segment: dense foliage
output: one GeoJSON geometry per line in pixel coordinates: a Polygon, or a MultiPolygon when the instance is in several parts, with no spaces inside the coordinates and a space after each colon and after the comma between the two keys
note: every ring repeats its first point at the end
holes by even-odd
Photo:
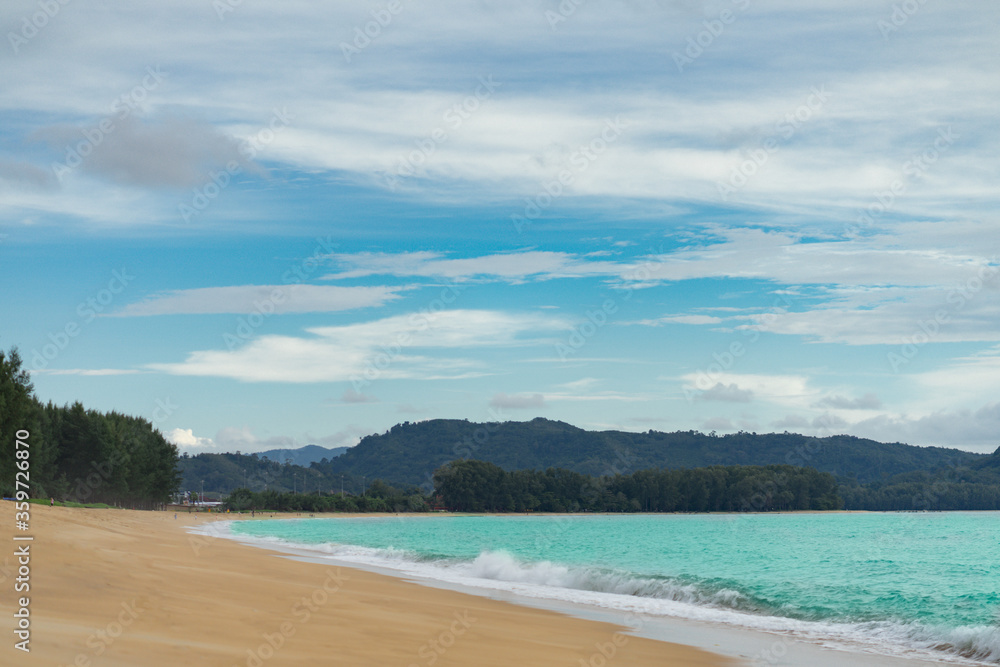
{"type": "Polygon", "coordinates": [[[70,406],[42,405],[34,395],[29,376],[22,368],[17,349],[7,353],[0,351],[0,467],[0,489],[5,497],[13,496],[15,488],[15,437],[18,431],[27,431],[30,495],[37,498],[53,497],[63,500],[141,508],[156,507],[168,501],[180,482],[176,467],[179,453],[147,420],[114,412],[104,413],[86,409],[78,402],[70,406]]]}
{"type": "Polygon", "coordinates": [[[348,447],[325,448],[311,443],[302,447],[291,449],[275,449],[256,453],[259,457],[281,462],[289,462],[294,465],[308,466],[314,462],[318,462],[325,458],[332,459],[347,451],[348,447]]]}
{"type": "Polygon", "coordinates": [[[338,493],[324,494],[283,493],[270,489],[266,491],[254,492],[247,488],[236,489],[227,497],[224,507],[233,511],[258,510],[324,512],[424,512],[430,509],[427,502],[418,489],[400,490],[376,480],[366,491],[364,495],[356,496],[338,493]]]}
{"type": "Polygon", "coordinates": [[[380,477],[397,484],[415,484],[431,490],[433,471],[454,459],[475,459],[488,461],[508,470],[560,468],[592,476],[605,476],[655,468],[693,468],[713,466],[785,464],[810,467],[864,484],[911,471],[968,465],[984,457],[960,450],[877,442],[846,435],[817,438],[788,433],[759,434],[743,432],[721,436],[690,431],[667,433],[652,431],[643,433],[586,431],[561,422],[538,418],[528,422],[499,422],[479,424],[463,420],[439,420],[398,424],[384,434],[369,436],[340,456],[313,467],[328,475],[344,473],[371,478],[380,477]]]}
{"type": "Polygon", "coordinates": [[[839,509],[841,505],[835,478],[828,473],[820,473],[814,469],[782,465],[756,466],[715,466],[704,468],[676,470],[646,470],[627,475],[619,475],[597,478],[562,469],[506,471],[492,463],[475,460],[459,460],[443,466],[434,474],[435,492],[448,509],[463,511],[525,512],[530,511],[563,512],[593,511],[598,512],[723,512],[839,509]]]}
{"type": "Polygon", "coordinates": [[[847,509],[878,510],[1000,510],[1000,447],[993,455],[974,462],[967,466],[944,467],[932,472],[916,471],[901,474],[863,486],[852,481],[841,486],[841,493],[847,509]]]}
{"type": "Polygon", "coordinates": [[[304,493],[339,492],[343,489],[346,493],[360,495],[364,493],[365,483],[373,480],[344,473],[324,474],[319,467],[305,467],[291,463],[292,457],[274,461],[264,453],[243,454],[238,452],[215,454],[204,453],[194,456],[182,455],[178,463],[182,479],[181,490],[200,493],[203,488],[207,494],[229,493],[242,487],[255,491],[300,492],[304,493]]]}

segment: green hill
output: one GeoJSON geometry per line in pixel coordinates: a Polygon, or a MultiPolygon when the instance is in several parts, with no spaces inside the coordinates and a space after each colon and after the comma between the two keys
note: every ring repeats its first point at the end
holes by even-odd
{"type": "Polygon", "coordinates": [[[345,473],[358,477],[378,477],[395,484],[429,486],[434,470],[450,461],[465,458],[491,462],[506,470],[560,468],[594,476],[625,474],[651,468],[692,468],[716,465],[755,465],[786,464],[812,467],[861,484],[887,479],[903,473],[976,465],[989,457],[953,449],[878,442],[846,435],[818,438],[789,433],[741,433],[719,436],[691,431],[666,433],[658,432],[586,431],[566,423],[539,418],[526,422],[476,423],[463,420],[436,420],[399,424],[382,434],[369,436],[337,458],[311,467],[328,475],[345,473]]]}
{"type": "Polygon", "coordinates": [[[203,488],[206,494],[213,496],[229,493],[237,488],[245,487],[253,491],[266,491],[311,493],[322,492],[339,492],[342,487],[347,494],[361,495],[366,481],[370,483],[373,478],[363,479],[346,473],[324,474],[313,467],[305,467],[269,459],[258,454],[225,453],[217,454],[204,453],[194,456],[182,455],[177,463],[181,478],[180,490],[200,493],[203,488]]]}

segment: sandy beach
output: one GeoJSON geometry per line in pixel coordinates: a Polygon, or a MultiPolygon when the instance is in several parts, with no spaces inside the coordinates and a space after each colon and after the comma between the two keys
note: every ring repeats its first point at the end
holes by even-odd
{"type": "MultiPolygon", "coordinates": [[[[2,653],[4,665],[210,666],[321,665],[421,666],[426,665],[603,665],[626,665],[721,666],[737,663],[699,649],[622,634],[623,627],[430,587],[355,569],[301,562],[227,540],[188,534],[187,527],[234,516],[197,515],[119,510],[75,509],[31,505],[30,574],[30,654],[14,649],[16,639],[8,629],[2,653]]],[[[18,563],[9,542],[0,570],[4,591],[0,604],[8,628],[12,626],[18,563]]],[[[1,503],[4,524],[14,527],[14,503],[1,503]]]]}

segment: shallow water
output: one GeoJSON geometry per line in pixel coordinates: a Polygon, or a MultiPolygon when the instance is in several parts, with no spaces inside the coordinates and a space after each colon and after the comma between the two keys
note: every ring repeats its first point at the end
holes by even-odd
{"type": "Polygon", "coordinates": [[[1000,664],[1000,512],[955,513],[878,513],[715,515],[427,516],[235,522],[229,526],[234,536],[302,547],[343,560],[384,567],[439,580],[630,611],[715,621],[793,635],[832,645],[854,646],[887,654],[944,659],[958,663],[1000,664]]]}

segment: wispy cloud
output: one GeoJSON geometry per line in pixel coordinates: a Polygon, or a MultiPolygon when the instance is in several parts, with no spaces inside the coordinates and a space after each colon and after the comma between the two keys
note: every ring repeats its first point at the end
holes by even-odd
{"type": "Polygon", "coordinates": [[[740,403],[748,402],[752,399],[768,402],[776,406],[797,407],[805,407],[814,402],[819,392],[810,385],[808,376],[801,375],[776,375],[727,373],[714,373],[710,376],[704,373],[693,373],[682,376],[685,394],[693,398],[740,403]]]}
{"type": "Polygon", "coordinates": [[[129,304],[113,315],[121,317],[129,317],[161,315],[226,313],[241,314],[260,312],[267,314],[322,312],[332,312],[380,306],[400,298],[401,287],[369,286],[344,287],[338,286],[321,286],[298,284],[279,285],[249,285],[200,288],[174,291],[153,296],[143,301],[129,304]]]}
{"type": "Polygon", "coordinates": [[[821,407],[845,410],[874,410],[882,407],[882,401],[873,393],[868,392],[864,396],[857,398],[851,398],[840,395],[832,395],[826,396],[816,403],[816,407],[821,407]]]}
{"type": "Polygon", "coordinates": [[[566,328],[564,320],[537,315],[519,315],[491,311],[456,310],[433,313],[416,313],[354,324],[306,329],[310,337],[262,336],[233,351],[211,350],[192,352],[184,362],[151,364],[148,368],[170,374],[225,377],[250,382],[327,382],[346,381],[362,376],[373,367],[383,379],[417,378],[426,379],[456,378],[485,372],[479,361],[454,355],[456,350],[489,347],[522,346],[539,342],[533,335],[551,336],[552,332],[566,328]],[[414,354],[409,350],[426,350],[426,355],[414,354]],[[434,350],[448,350],[447,354],[432,354],[434,350]]]}
{"type": "Polygon", "coordinates": [[[380,253],[336,254],[330,256],[331,260],[345,268],[341,271],[322,277],[331,280],[372,276],[421,277],[460,281],[482,279],[520,282],[530,278],[537,279],[570,278],[617,275],[627,268],[619,264],[576,257],[566,252],[534,251],[514,252],[467,258],[447,258],[440,253],[424,251],[394,254],[380,253]]]}
{"type": "Polygon", "coordinates": [[[507,409],[541,409],[546,407],[545,399],[542,394],[537,393],[533,394],[511,395],[503,393],[497,393],[491,400],[489,405],[494,408],[507,409]]]}
{"type": "Polygon", "coordinates": [[[142,373],[143,371],[132,369],[47,369],[31,370],[33,374],[65,376],[70,375],[88,376],[92,377],[107,376],[132,375],[142,373]]]}
{"type": "Polygon", "coordinates": [[[705,401],[717,401],[741,403],[749,403],[753,397],[753,391],[749,389],[741,389],[736,383],[724,384],[718,381],[715,385],[699,394],[697,399],[705,401]]]}
{"type": "Polygon", "coordinates": [[[371,403],[376,403],[380,401],[377,397],[360,392],[353,389],[347,389],[341,397],[341,402],[350,404],[371,403]]]}

